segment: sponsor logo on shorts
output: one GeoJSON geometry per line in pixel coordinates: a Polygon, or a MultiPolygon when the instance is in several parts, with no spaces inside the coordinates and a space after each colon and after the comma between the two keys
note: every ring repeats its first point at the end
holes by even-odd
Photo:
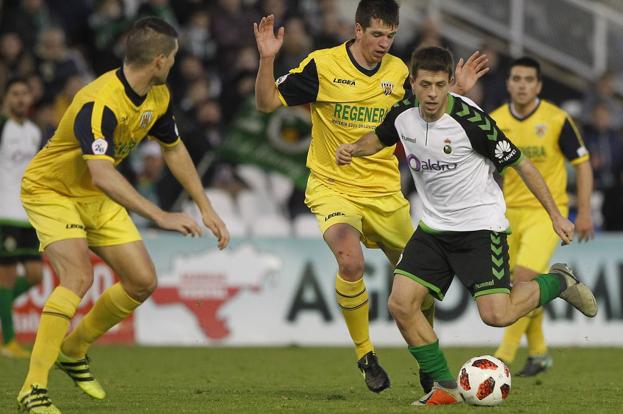
{"type": "Polygon", "coordinates": [[[80,224],[66,224],[66,229],[80,229],[84,230],[85,229],[84,225],[80,224]]]}
{"type": "Polygon", "coordinates": [[[325,221],[327,221],[331,219],[332,218],[339,216],[345,216],[345,214],[341,212],[335,212],[330,214],[325,217],[325,221]]]}
{"type": "Polygon", "coordinates": [[[475,289],[480,289],[486,287],[490,287],[494,286],[494,281],[492,280],[489,281],[481,283],[477,283],[474,285],[475,289]]]}

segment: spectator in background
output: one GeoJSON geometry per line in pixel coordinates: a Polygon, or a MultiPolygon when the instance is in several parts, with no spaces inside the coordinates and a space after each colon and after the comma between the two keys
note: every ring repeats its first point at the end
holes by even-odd
{"type": "Polygon", "coordinates": [[[407,43],[407,44],[400,53],[400,57],[405,61],[409,61],[411,57],[411,53],[415,50],[420,48],[433,46],[445,48],[453,52],[453,48],[449,40],[442,35],[438,22],[432,18],[428,18],[423,21],[415,35],[411,41],[407,43]]]}
{"type": "Polygon", "coordinates": [[[313,44],[313,39],[307,33],[304,22],[301,18],[295,17],[291,17],[285,23],[285,31],[289,34],[284,39],[283,46],[277,59],[275,65],[275,73],[276,77],[286,74],[292,68],[297,66],[299,62],[303,60],[312,50],[313,44]]]}
{"type": "Polygon", "coordinates": [[[30,73],[34,72],[34,60],[32,54],[28,52],[24,49],[22,41],[17,33],[13,32],[8,32],[0,35],[0,89],[9,78],[16,77],[26,78],[30,73]]]}
{"type": "Polygon", "coordinates": [[[53,24],[54,19],[43,0],[21,0],[17,6],[9,7],[0,24],[0,30],[3,32],[14,32],[18,34],[24,45],[24,50],[30,50],[34,49],[41,31],[53,24]]]}
{"type": "Polygon", "coordinates": [[[600,102],[607,106],[611,115],[611,124],[613,128],[618,129],[623,128],[623,106],[614,96],[614,84],[615,78],[614,73],[607,71],[602,74],[597,81],[595,87],[588,88],[584,98],[583,107],[584,118],[581,120],[585,123],[590,123],[593,110],[600,102]]]}
{"type": "Polygon", "coordinates": [[[623,161],[623,141],[620,134],[613,124],[613,118],[608,105],[604,102],[599,102],[592,108],[590,121],[585,127],[585,137],[586,145],[591,155],[591,163],[594,173],[596,190],[603,191],[614,186],[617,179],[616,174],[620,168],[623,161]]]}
{"type": "Polygon", "coordinates": [[[123,0],[96,0],[93,11],[88,20],[88,24],[92,32],[94,45],[93,52],[90,56],[90,60],[96,73],[102,73],[119,66],[119,57],[114,50],[119,39],[128,26],[129,22],[125,15],[123,0]]]}
{"type": "MultiPolygon", "coordinates": [[[[139,146],[138,153],[138,159],[135,166],[136,174],[134,185],[137,191],[144,197],[159,206],[161,205],[157,189],[159,180],[162,178],[164,163],[159,143],[152,141],[146,141],[139,146]]],[[[135,223],[139,227],[149,227],[154,225],[151,221],[137,214],[132,213],[132,217],[135,223]]]]}
{"type": "Polygon", "coordinates": [[[169,0],[147,0],[142,2],[137,12],[137,17],[155,16],[161,18],[173,26],[178,30],[180,26],[176,16],[173,9],[170,4],[169,0]]]}
{"type": "MultiPolygon", "coordinates": [[[[288,4],[285,0],[261,0],[261,9],[263,15],[273,14],[275,17],[275,23],[277,27],[286,26],[286,17],[290,14],[288,8],[288,4]]],[[[291,0],[289,3],[292,3],[291,0]]]]}
{"type": "Polygon", "coordinates": [[[246,46],[239,51],[237,59],[234,66],[229,70],[226,76],[223,76],[223,88],[220,101],[225,121],[231,120],[244,100],[249,96],[254,95],[254,87],[256,74],[259,63],[257,52],[253,46],[246,46]]]}
{"type": "Polygon", "coordinates": [[[213,10],[212,14],[214,17],[212,26],[214,36],[219,46],[219,68],[222,73],[226,73],[231,67],[235,65],[242,48],[249,45],[253,46],[254,42],[253,33],[243,28],[251,27],[253,22],[260,18],[255,9],[243,7],[241,0],[218,0],[216,5],[213,10]]]}
{"type": "Polygon", "coordinates": [[[595,189],[601,192],[604,196],[602,207],[603,223],[603,228],[608,231],[623,230],[623,217],[620,213],[623,209],[623,179],[622,175],[623,165],[623,139],[618,130],[613,127],[612,115],[606,102],[597,102],[592,111],[590,123],[585,128],[585,141],[591,155],[590,161],[594,172],[595,182],[595,189]]]}
{"type": "Polygon", "coordinates": [[[351,35],[349,31],[348,32],[349,27],[340,17],[338,13],[330,13],[326,14],[323,14],[321,18],[321,30],[317,31],[314,37],[314,45],[316,49],[321,49],[333,47],[335,45],[346,41],[351,35]]]}
{"type": "Polygon", "coordinates": [[[46,101],[52,101],[57,94],[61,92],[67,79],[74,75],[81,75],[88,79],[89,75],[86,72],[85,63],[81,55],[76,51],[70,50],[67,46],[64,32],[60,27],[46,29],[42,34],[36,50],[36,68],[44,83],[44,94],[43,99],[46,101]]]}
{"type": "Polygon", "coordinates": [[[216,40],[212,35],[211,30],[211,15],[207,9],[198,9],[190,15],[189,21],[185,26],[182,32],[182,40],[181,45],[184,50],[201,60],[205,64],[209,64],[214,63],[216,56],[218,46],[216,40]]]}
{"type": "Polygon", "coordinates": [[[501,56],[497,50],[490,45],[485,44],[481,47],[480,51],[488,57],[490,71],[480,80],[479,84],[482,85],[483,97],[481,107],[486,111],[492,111],[504,104],[507,100],[508,96],[506,92],[506,76],[508,73],[508,59],[501,56]]]}
{"type": "Polygon", "coordinates": [[[74,96],[85,84],[82,78],[78,74],[70,76],[66,79],[65,84],[62,90],[54,99],[53,105],[55,124],[58,124],[66,110],[69,106],[74,96]]]}

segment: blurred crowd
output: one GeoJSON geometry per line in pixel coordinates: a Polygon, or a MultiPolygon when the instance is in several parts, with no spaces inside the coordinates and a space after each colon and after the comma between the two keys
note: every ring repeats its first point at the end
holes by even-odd
{"type": "MultiPolygon", "coordinates": [[[[35,97],[31,117],[40,127],[45,138],[49,138],[76,91],[100,74],[120,66],[124,50],[124,32],[135,19],[148,15],[159,16],[175,26],[180,34],[180,50],[169,79],[180,134],[200,170],[206,188],[218,189],[235,198],[242,192],[253,190],[256,171],[209,156],[223,143],[228,127],[244,103],[252,97],[258,60],[252,27],[264,14],[275,14],[277,25],[287,29],[284,45],[276,63],[275,75],[280,76],[296,65],[312,50],[337,45],[353,36],[353,17],[340,15],[337,0],[0,0],[0,92],[8,78],[18,76],[27,78],[35,97]]],[[[595,173],[596,206],[600,212],[598,222],[604,230],[623,230],[623,216],[616,213],[623,208],[623,107],[614,95],[612,73],[605,73],[583,98],[570,101],[563,105],[582,126],[595,173]]],[[[120,168],[141,193],[164,208],[180,208],[180,188],[164,167],[159,149],[148,141],[120,168]]],[[[506,100],[505,78],[509,58],[493,47],[483,45],[482,50],[488,54],[491,70],[471,92],[469,96],[487,110],[494,109],[506,100]]],[[[402,30],[392,52],[406,60],[414,48],[423,45],[439,45],[454,49],[432,20],[428,20],[416,30],[402,30]]],[[[291,185],[278,211],[289,220],[304,211],[302,191],[291,185]]],[[[546,78],[543,98],[554,100],[555,93],[549,97],[546,78]]],[[[271,181],[267,174],[268,187],[271,181]]]]}

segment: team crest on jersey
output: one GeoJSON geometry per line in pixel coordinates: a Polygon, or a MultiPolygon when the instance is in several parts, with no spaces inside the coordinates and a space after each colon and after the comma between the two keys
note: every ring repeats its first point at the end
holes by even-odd
{"type": "Polygon", "coordinates": [[[444,140],[444,144],[443,151],[445,154],[449,154],[452,152],[451,141],[448,137],[444,140]]]}
{"type": "Polygon", "coordinates": [[[535,133],[539,138],[543,138],[545,135],[547,131],[547,125],[543,124],[538,124],[536,125],[535,126],[535,133]]]}
{"type": "Polygon", "coordinates": [[[141,128],[147,128],[148,124],[149,125],[153,115],[153,112],[151,111],[146,111],[142,113],[140,117],[140,122],[139,124],[141,128]]]}
{"type": "Polygon", "coordinates": [[[392,91],[393,93],[394,84],[390,81],[382,81],[381,84],[381,88],[382,88],[385,95],[391,95],[392,91]]]}

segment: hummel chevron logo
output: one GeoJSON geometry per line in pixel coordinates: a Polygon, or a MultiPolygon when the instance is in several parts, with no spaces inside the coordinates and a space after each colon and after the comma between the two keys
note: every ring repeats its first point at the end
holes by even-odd
{"type": "Polygon", "coordinates": [[[491,123],[487,116],[484,116],[474,110],[464,103],[461,103],[461,111],[457,112],[456,115],[464,118],[469,115],[471,115],[467,120],[473,123],[476,123],[479,128],[486,132],[492,131],[486,135],[487,139],[491,141],[497,141],[498,134],[497,129],[491,123]]]}
{"type": "Polygon", "coordinates": [[[499,281],[505,274],[505,270],[503,252],[503,247],[499,244],[501,244],[501,237],[496,233],[490,233],[491,243],[491,250],[493,254],[491,255],[492,265],[492,273],[499,281]]]}
{"type": "Polygon", "coordinates": [[[469,108],[465,103],[461,103],[462,106],[461,107],[462,110],[459,112],[457,112],[457,115],[463,117],[469,114],[470,113],[470,109],[469,108]]]}
{"type": "Polygon", "coordinates": [[[481,115],[479,113],[475,112],[474,111],[474,116],[470,118],[468,118],[468,121],[475,123],[481,121],[482,119],[481,115]]]}

